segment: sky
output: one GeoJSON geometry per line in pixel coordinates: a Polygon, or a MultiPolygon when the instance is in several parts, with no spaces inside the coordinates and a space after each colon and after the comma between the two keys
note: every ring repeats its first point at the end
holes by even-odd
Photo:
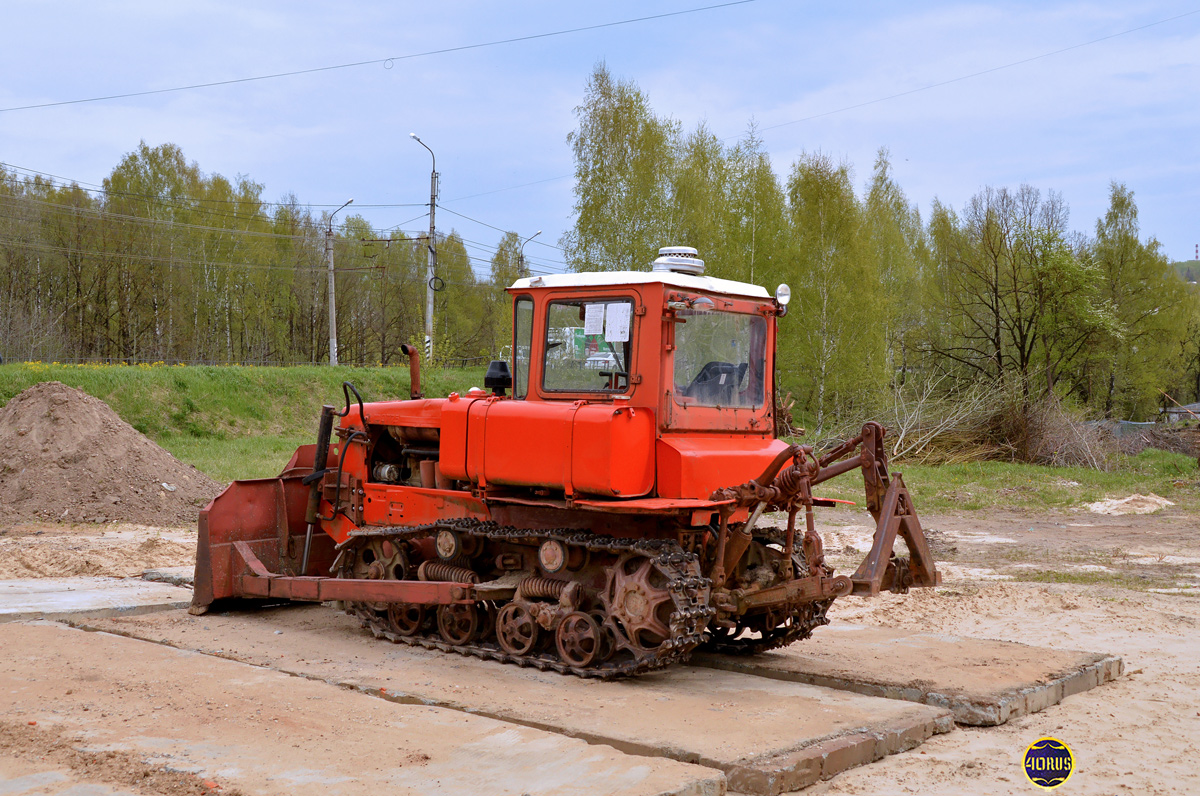
{"type": "Polygon", "coordinates": [[[482,274],[504,230],[526,237],[542,231],[524,250],[535,272],[565,269],[558,239],[573,222],[573,163],[568,142],[588,78],[597,64],[642,88],[656,114],[677,118],[687,132],[702,124],[732,145],[754,123],[781,179],[803,153],[819,151],[852,165],[856,185],[863,190],[880,147],[888,149],[897,182],[926,219],[933,200],[959,209],[982,188],[1026,185],[1063,194],[1074,230],[1093,235],[1114,180],[1135,192],[1143,238],[1156,237],[1171,260],[1193,259],[1200,234],[1200,3],[1140,2],[910,3],[684,0],[590,3],[443,0],[439,2],[175,2],[6,0],[0,60],[0,163],[95,188],[138,143],[174,143],[206,173],[261,182],[265,201],[278,201],[291,194],[320,213],[355,200],[340,216],[357,213],[378,230],[397,228],[417,234],[428,227],[430,153],[408,136],[414,131],[436,155],[441,185],[436,221],[439,232],[459,231],[482,274]],[[240,82],[176,91],[166,89],[224,81],[240,82]],[[143,92],[159,92],[87,102],[71,101],[143,92]],[[321,70],[263,80],[245,79],[306,70],[321,70]]]}

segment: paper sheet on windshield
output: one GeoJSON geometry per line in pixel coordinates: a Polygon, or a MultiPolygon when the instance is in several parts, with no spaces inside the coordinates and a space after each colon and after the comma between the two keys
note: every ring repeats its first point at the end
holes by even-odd
{"type": "Polygon", "coordinates": [[[604,327],[605,305],[597,303],[585,305],[584,335],[599,335],[603,333],[604,327]]]}
{"type": "Polygon", "coordinates": [[[630,327],[631,305],[627,303],[608,303],[606,312],[605,335],[606,342],[627,342],[630,338],[630,327]]]}

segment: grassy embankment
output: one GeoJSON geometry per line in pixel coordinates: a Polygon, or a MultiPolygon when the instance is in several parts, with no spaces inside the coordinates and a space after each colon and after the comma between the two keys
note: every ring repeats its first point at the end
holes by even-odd
{"type": "MultiPolygon", "coordinates": [[[[361,368],[314,366],[289,367],[81,366],[33,363],[0,365],[0,404],[37,382],[57,380],[105,400],[122,418],[181,459],[220,480],[275,475],[297,446],[312,441],[321,404],[343,405],[341,381],[352,381],[367,400],[408,397],[407,367],[361,368]]],[[[1057,468],[998,462],[978,462],[941,467],[897,462],[921,512],[1025,507],[1032,509],[1067,508],[1105,498],[1152,492],[1188,507],[1200,509],[1200,479],[1195,458],[1148,450],[1137,457],[1122,457],[1116,469],[1105,472],[1081,468],[1057,468]]],[[[425,395],[436,397],[482,384],[484,368],[428,370],[423,374],[425,395]]],[[[849,475],[819,487],[822,495],[861,501],[861,481],[849,475]]]]}
{"type": "MultiPolygon", "coordinates": [[[[343,407],[342,381],[354,383],[367,401],[409,397],[409,372],[407,367],[365,368],[314,366],[282,367],[199,366],[113,366],[28,363],[0,365],[0,406],[27,387],[43,381],[59,381],[106,401],[120,417],[180,459],[191,464],[219,481],[276,475],[298,445],[314,442],[321,404],[343,407]]],[[[428,370],[422,374],[424,394],[433,397],[482,385],[484,368],[428,370]]]]}

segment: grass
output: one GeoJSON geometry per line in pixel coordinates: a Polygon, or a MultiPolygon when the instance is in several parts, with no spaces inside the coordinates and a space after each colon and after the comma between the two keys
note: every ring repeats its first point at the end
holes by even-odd
{"type": "MultiPolygon", "coordinates": [[[[0,365],[0,406],[31,385],[47,381],[59,381],[106,401],[119,416],[174,455],[220,481],[278,475],[297,446],[315,441],[316,423],[322,403],[343,406],[342,381],[354,383],[367,401],[406,397],[410,394],[408,366],[379,368],[308,366],[282,367],[125,365],[67,365],[38,362],[0,365]]],[[[422,372],[423,392],[432,398],[482,385],[484,368],[438,370],[429,367],[422,372]]]]}
{"type": "MultiPolygon", "coordinates": [[[[107,402],[121,418],[157,442],[178,437],[225,440],[247,437],[313,435],[321,405],[327,403],[340,407],[344,402],[341,385],[344,380],[354,383],[367,401],[409,397],[409,372],[407,366],[366,368],[315,366],[275,367],[226,366],[106,365],[69,365],[37,363],[0,364],[0,405],[35,383],[54,380],[75,387],[107,402]]],[[[424,393],[432,397],[482,384],[484,368],[427,370],[422,375],[424,393]]]]}
{"type": "MultiPolygon", "coordinates": [[[[892,466],[892,472],[901,472],[920,512],[1022,508],[1038,510],[1071,508],[1111,497],[1124,497],[1134,493],[1153,493],[1191,508],[1200,507],[1200,473],[1195,459],[1184,455],[1148,449],[1136,456],[1120,456],[1114,470],[1102,471],[1079,467],[1057,467],[1005,462],[974,462],[950,465],[922,465],[899,462],[892,466]]],[[[862,501],[861,485],[852,474],[821,485],[817,490],[820,495],[862,501]]]]}
{"type": "Polygon", "coordinates": [[[224,482],[240,479],[271,477],[279,474],[297,447],[315,442],[315,432],[305,435],[267,435],[221,439],[209,437],[199,438],[186,435],[167,435],[155,441],[177,458],[194,466],[217,481],[224,482]]]}
{"type": "MultiPolygon", "coordinates": [[[[285,367],[122,365],[76,365],[23,363],[0,365],[0,405],[31,385],[55,379],[104,400],[125,420],[183,461],[187,461],[219,480],[276,475],[298,445],[313,441],[321,404],[343,405],[341,381],[354,382],[366,400],[406,398],[410,389],[407,366],[366,368],[314,366],[285,367]]],[[[1194,458],[1149,449],[1136,457],[1123,457],[1112,472],[985,461],[942,466],[897,463],[892,470],[902,472],[920,512],[1008,508],[1050,509],[1076,506],[1109,497],[1151,492],[1191,508],[1200,508],[1200,478],[1194,458]]],[[[423,373],[424,393],[434,398],[482,384],[484,369],[428,369],[423,373]]],[[[862,479],[852,473],[818,487],[818,495],[862,501],[862,479]]]]}

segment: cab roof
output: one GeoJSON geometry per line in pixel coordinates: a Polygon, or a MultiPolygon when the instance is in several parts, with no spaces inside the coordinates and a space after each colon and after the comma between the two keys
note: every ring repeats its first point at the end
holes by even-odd
{"type": "Polygon", "coordinates": [[[635,285],[659,283],[688,290],[701,291],[746,297],[768,299],[772,296],[761,286],[713,277],[692,275],[665,271],[604,271],[554,274],[519,279],[507,290],[514,292],[532,289],[635,285]]]}

